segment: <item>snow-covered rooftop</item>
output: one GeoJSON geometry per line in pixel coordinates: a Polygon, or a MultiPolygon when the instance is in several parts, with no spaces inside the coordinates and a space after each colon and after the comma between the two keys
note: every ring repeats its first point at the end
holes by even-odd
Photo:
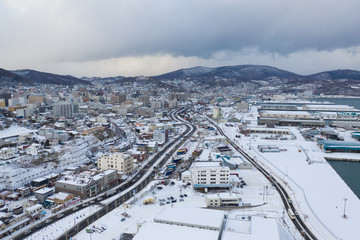
{"type": "Polygon", "coordinates": [[[213,228],[220,229],[223,223],[224,219],[224,211],[212,210],[197,208],[166,208],[155,217],[154,220],[155,222],[164,221],[169,222],[189,224],[189,225],[204,226],[213,228]]]}
{"type": "Polygon", "coordinates": [[[186,227],[166,224],[145,222],[133,239],[134,240],[147,240],[151,239],[162,240],[182,240],[186,239],[207,240],[218,240],[218,232],[216,231],[202,229],[186,227]]]}

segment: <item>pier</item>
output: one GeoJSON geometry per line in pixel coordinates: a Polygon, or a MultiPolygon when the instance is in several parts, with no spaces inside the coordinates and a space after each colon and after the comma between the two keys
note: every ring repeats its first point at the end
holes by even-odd
{"type": "Polygon", "coordinates": [[[324,158],[328,161],[338,161],[353,162],[360,162],[360,159],[343,158],[342,158],[326,157],[324,158]]]}

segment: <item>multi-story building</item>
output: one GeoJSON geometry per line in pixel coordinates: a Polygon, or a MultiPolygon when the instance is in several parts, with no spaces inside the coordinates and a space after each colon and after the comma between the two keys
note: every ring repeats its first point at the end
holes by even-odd
{"type": "Polygon", "coordinates": [[[44,101],[44,97],[39,95],[31,95],[29,96],[28,97],[29,103],[37,103],[35,102],[43,103],[44,101]]]}
{"type": "Polygon", "coordinates": [[[73,116],[73,107],[71,103],[59,103],[54,106],[54,115],[56,116],[60,116],[68,118],[72,118],[73,116]]]}
{"type": "Polygon", "coordinates": [[[111,155],[104,154],[100,159],[99,157],[97,164],[98,168],[103,170],[112,169],[122,172],[128,175],[129,174],[133,171],[134,164],[133,163],[133,159],[130,155],[122,153],[114,153],[111,155]]]}
{"type": "Polygon", "coordinates": [[[191,170],[192,180],[194,188],[226,188],[230,187],[229,177],[230,171],[230,167],[224,166],[222,162],[218,161],[197,161],[193,163],[191,170]]]}
{"type": "Polygon", "coordinates": [[[153,134],[153,139],[155,142],[162,143],[166,142],[168,139],[168,131],[163,129],[154,129],[153,134]]]}
{"type": "Polygon", "coordinates": [[[74,175],[66,175],[61,179],[55,183],[55,192],[65,192],[70,193],[83,199],[94,196],[97,194],[105,191],[112,187],[117,185],[118,181],[118,175],[116,170],[110,169],[96,175],[96,173],[87,171],[74,175]]]}
{"type": "Polygon", "coordinates": [[[214,207],[233,206],[239,206],[240,202],[241,202],[241,198],[238,197],[237,194],[233,193],[232,194],[228,193],[219,193],[217,194],[207,194],[205,198],[207,207],[214,207]]]}
{"type": "Polygon", "coordinates": [[[5,147],[1,149],[0,150],[0,159],[3,160],[9,159],[14,157],[17,152],[17,149],[15,148],[9,147],[11,148],[5,147]]]}
{"type": "Polygon", "coordinates": [[[9,106],[9,102],[7,101],[11,98],[11,94],[9,93],[4,92],[0,93],[0,99],[3,99],[5,103],[5,106],[9,106]]]}

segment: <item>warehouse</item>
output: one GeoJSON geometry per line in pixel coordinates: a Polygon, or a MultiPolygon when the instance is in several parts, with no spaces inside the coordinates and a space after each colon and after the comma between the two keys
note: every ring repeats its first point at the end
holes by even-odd
{"type": "Polygon", "coordinates": [[[149,222],[145,222],[141,227],[139,231],[132,240],[147,240],[151,239],[162,240],[182,240],[186,239],[207,240],[219,240],[218,232],[210,230],[202,229],[173,225],[149,222]]]}
{"type": "Polygon", "coordinates": [[[345,152],[360,153],[360,143],[356,142],[346,141],[324,140],[319,140],[318,143],[321,149],[326,152],[345,152]]]}
{"type": "Polygon", "coordinates": [[[224,222],[224,218],[225,214],[224,211],[212,210],[197,208],[165,208],[154,218],[154,222],[159,223],[164,223],[166,224],[182,226],[194,228],[211,230],[221,232],[224,222]]]}

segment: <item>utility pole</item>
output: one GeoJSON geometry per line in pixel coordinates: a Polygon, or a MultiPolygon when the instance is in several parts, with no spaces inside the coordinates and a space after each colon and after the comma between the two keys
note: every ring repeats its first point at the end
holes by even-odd
{"type": "Polygon", "coordinates": [[[348,199],[347,198],[343,198],[344,200],[344,212],[343,217],[344,219],[347,218],[346,214],[345,210],[346,212],[346,202],[348,199]]]}

